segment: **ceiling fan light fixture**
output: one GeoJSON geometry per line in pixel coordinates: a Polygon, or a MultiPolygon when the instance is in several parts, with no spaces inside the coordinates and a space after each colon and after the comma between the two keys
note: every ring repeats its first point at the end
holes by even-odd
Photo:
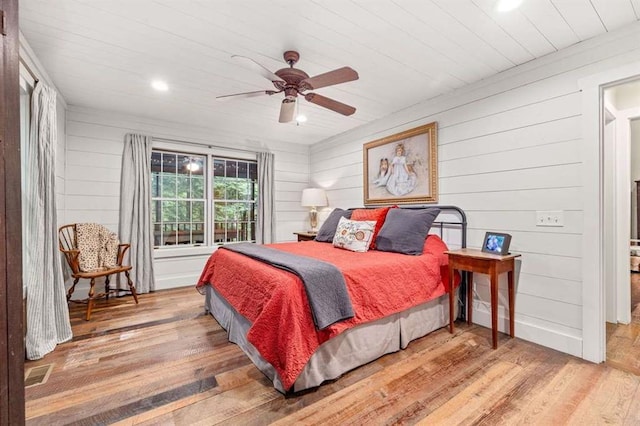
{"type": "Polygon", "coordinates": [[[296,101],[285,98],[281,104],[279,120],[280,123],[287,123],[293,121],[295,117],[296,107],[296,101]]]}
{"type": "Polygon", "coordinates": [[[234,54],[232,58],[243,61],[246,65],[252,68],[271,82],[276,90],[271,90],[248,92],[217,96],[216,100],[224,100],[234,98],[245,98],[263,95],[271,95],[284,92],[284,98],[281,103],[279,119],[279,123],[288,123],[295,120],[297,124],[306,121],[306,117],[299,117],[297,106],[299,96],[312,103],[340,114],[347,116],[354,114],[356,109],[351,106],[318,94],[305,92],[356,80],[360,77],[356,71],[347,66],[310,77],[307,73],[294,67],[301,56],[295,51],[286,51],[283,56],[289,67],[278,70],[274,73],[267,68],[252,59],[234,54]]]}
{"type": "Polygon", "coordinates": [[[496,5],[496,10],[503,13],[511,11],[516,9],[522,4],[523,0],[498,0],[497,4],[496,5]]]}
{"type": "Polygon", "coordinates": [[[307,117],[299,112],[299,107],[300,103],[298,100],[296,103],[296,110],[295,115],[296,113],[295,122],[296,120],[296,125],[300,126],[300,123],[303,123],[307,121],[307,117]]]}
{"type": "Polygon", "coordinates": [[[151,83],[152,88],[153,88],[157,91],[161,91],[163,92],[168,91],[169,88],[167,83],[165,81],[159,80],[153,80],[151,83]]]}

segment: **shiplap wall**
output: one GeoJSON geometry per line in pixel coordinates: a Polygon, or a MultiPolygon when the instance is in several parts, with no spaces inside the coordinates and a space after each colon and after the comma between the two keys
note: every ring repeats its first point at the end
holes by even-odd
{"type": "MultiPolygon", "coordinates": [[[[109,112],[69,106],[66,123],[67,137],[65,161],[66,173],[65,218],[68,223],[81,222],[98,222],[117,232],[118,226],[121,159],[125,134],[131,131],[168,139],[201,143],[205,146],[209,144],[261,151],[268,150],[275,154],[276,220],[276,241],[294,240],[293,232],[305,228],[308,211],[300,206],[301,191],[308,186],[309,166],[309,146],[264,140],[260,142],[241,140],[236,137],[217,134],[215,130],[199,128],[109,112]]],[[[199,250],[201,254],[185,256],[160,256],[156,258],[156,289],[193,285],[199,276],[211,250],[199,250]]],[[[188,146],[187,150],[194,150],[193,146],[188,146]]]]}
{"type": "MultiPolygon", "coordinates": [[[[468,241],[470,247],[480,247],[486,230],[512,233],[511,251],[521,253],[522,257],[517,267],[516,336],[579,356],[582,356],[582,249],[583,215],[581,142],[582,135],[580,79],[605,70],[640,60],[640,25],[633,25],[530,62],[447,95],[413,106],[381,120],[311,146],[311,183],[327,188],[331,207],[349,207],[363,205],[362,144],[433,121],[438,121],[439,203],[460,206],[466,210],[469,223],[468,241]],[[563,210],[565,227],[557,228],[536,227],[536,211],[563,210]]],[[[488,276],[476,275],[475,321],[486,326],[490,325],[488,276]]],[[[500,328],[506,330],[506,277],[501,277],[500,328]]]]}

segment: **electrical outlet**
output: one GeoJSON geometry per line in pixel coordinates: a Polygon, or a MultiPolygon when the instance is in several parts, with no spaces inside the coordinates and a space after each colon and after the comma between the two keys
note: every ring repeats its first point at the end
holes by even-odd
{"type": "Polygon", "coordinates": [[[564,218],[563,211],[536,211],[536,226],[553,227],[564,227],[564,218]]]}

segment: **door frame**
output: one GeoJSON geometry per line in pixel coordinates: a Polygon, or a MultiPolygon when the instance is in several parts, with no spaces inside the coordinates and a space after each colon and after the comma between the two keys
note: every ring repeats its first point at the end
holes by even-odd
{"type": "MultiPolygon", "coordinates": [[[[609,142],[603,139],[604,171],[605,175],[604,182],[604,240],[606,269],[604,273],[605,281],[606,321],[615,324],[629,324],[631,320],[631,295],[629,265],[629,239],[631,235],[631,166],[630,162],[631,144],[631,121],[640,117],[640,106],[619,110],[604,99],[604,112],[612,117],[614,125],[613,140],[609,142]]],[[[619,86],[619,84],[603,86],[606,98],[606,91],[619,86]]],[[[606,120],[602,123],[605,128],[604,135],[608,124],[606,120]]]]}
{"type": "Polygon", "coordinates": [[[582,310],[583,322],[583,343],[582,358],[597,363],[606,361],[605,301],[604,292],[604,254],[603,249],[605,224],[603,220],[604,213],[603,198],[604,187],[603,182],[603,134],[604,112],[603,91],[605,87],[626,82],[640,78],[640,62],[635,62],[593,75],[579,80],[578,85],[582,92],[583,178],[583,209],[584,213],[582,255],[582,276],[583,298],[582,310]]]}
{"type": "Polygon", "coordinates": [[[617,323],[628,324],[632,321],[631,304],[631,295],[629,263],[629,241],[631,234],[631,140],[631,121],[640,117],[640,106],[618,111],[619,125],[616,129],[617,144],[616,149],[616,160],[617,172],[615,176],[615,223],[612,228],[615,250],[615,282],[617,299],[616,303],[617,323]]]}
{"type": "MultiPolygon", "coordinates": [[[[617,191],[612,189],[617,186],[617,173],[618,131],[621,122],[618,118],[618,111],[604,99],[604,113],[602,125],[603,145],[603,223],[616,224],[618,211],[616,202],[617,191]]],[[[615,247],[616,240],[610,229],[604,228],[603,233],[603,245],[604,267],[603,276],[611,277],[616,275],[617,251],[615,247]]],[[[617,283],[613,280],[604,279],[605,319],[606,323],[617,323],[618,317],[618,310],[617,283]]],[[[607,97],[605,89],[603,97],[607,97]]]]}
{"type": "Polygon", "coordinates": [[[0,0],[0,10],[4,10],[4,35],[0,35],[0,44],[2,51],[0,62],[0,249],[0,305],[0,340],[0,424],[23,424],[25,420],[24,371],[24,356],[22,261],[20,159],[19,56],[18,0],[0,0]]]}

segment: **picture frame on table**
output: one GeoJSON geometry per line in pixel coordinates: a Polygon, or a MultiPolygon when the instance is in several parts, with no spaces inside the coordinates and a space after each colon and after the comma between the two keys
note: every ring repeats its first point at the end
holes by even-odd
{"type": "Polygon", "coordinates": [[[438,203],[437,136],[437,122],[427,124],[380,139],[365,143],[363,147],[363,171],[364,205],[409,204],[438,203]]]}
{"type": "Polygon", "coordinates": [[[509,248],[511,240],[511,236],[510,234],[494,232],[486,232],[485,235],[481,251],[487,253],[502,255],[506,255],[509,254],[509,248]]]}

